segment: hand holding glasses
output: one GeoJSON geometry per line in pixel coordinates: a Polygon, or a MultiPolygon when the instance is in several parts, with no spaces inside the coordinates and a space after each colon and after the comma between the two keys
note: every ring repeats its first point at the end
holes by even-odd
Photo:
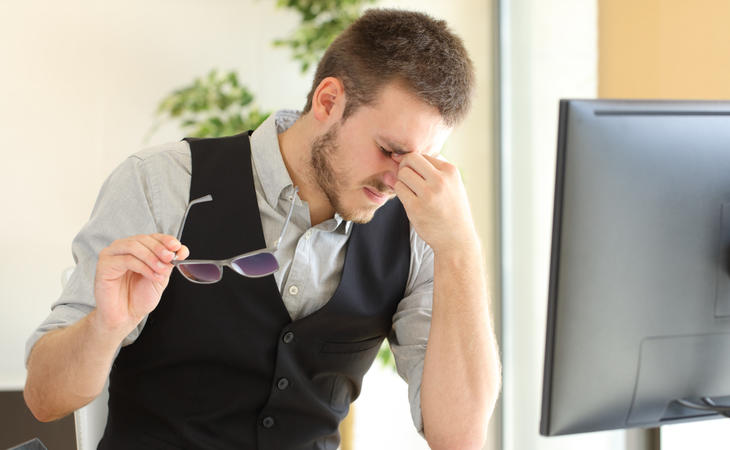
{"type": "MultiPolygon", "coordinates": [[[[192,282],[202,284],[211,284],[222,280],[223,267],[227,266],[240,275],[253,278],[263,277],[275,273],[279,268],[279,264],[274,254],[284,236],[294,208],[294,197],[299,190],[295,186],[291,196],[291,205],[285,222],[279,237],[272,247],[256,250],[222,260],[173,260],[172,263],[186,279],[192,282]]],[[[179,242],[190,208],[196,204],[212,201],[212,197],[210,194],[190,202],[187,208],[177,235],[179,242]]]]}

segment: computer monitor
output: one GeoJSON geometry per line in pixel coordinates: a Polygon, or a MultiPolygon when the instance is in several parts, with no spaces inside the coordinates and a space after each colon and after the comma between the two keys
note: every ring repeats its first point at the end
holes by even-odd
{"type": "Polygon", "coordinates": [[[716,406],[730,403],[730,102],[662,101],[565,100],[560,102],[559,129],[542,408],[541,435],[558,435],[634,427],[651,427],[684,421],[720,417],[716,410],[727,414],[729,410],[716,406]]]}

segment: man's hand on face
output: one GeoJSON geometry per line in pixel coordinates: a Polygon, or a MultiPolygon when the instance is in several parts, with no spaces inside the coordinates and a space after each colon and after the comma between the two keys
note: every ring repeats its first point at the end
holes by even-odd
{"type": "Polygon", "coordinates": [[[396,183],[393,188],[404,206],[410,220],[417,233],[437,253],[458,249],[464,245],[473,245],[476,235],[465,189],[457,169],[454,165],[431,156],[412,152],[403,156],[400,162],[396,183]]]}
{"type": "Polygon", "coordinates": [[[103,329],[109,331],[116,331],[127,334],[150,312],[156,307],[167,284],[173,267],[171,263],[174,259],[181,260],[188,257],[190,251],[172,236],[159,234],[140,235],[114,241],[111,245],[100,252],[95,275],[94,291],[97,308],[97,316],[103,329]]]}

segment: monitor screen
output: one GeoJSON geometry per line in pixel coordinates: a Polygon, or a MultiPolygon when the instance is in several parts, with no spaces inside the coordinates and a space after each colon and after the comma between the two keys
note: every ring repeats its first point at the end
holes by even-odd
{"type": "Polygon", "coordinates": [[[660,101],[565,100],[560,103],[559,130],[548,306],[548,315],[540,433],[546,436],[635,427],[651,427],[683,421],[720,417],[717,405],[730,405],[730,102],[660,101]]]}

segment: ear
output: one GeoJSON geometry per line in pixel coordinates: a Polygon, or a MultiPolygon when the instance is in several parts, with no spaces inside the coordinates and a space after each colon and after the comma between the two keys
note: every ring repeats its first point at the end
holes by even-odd
{"type": "Polygon", "coordinates": [[[327,77],[322,80],[317,87],[313,95],[311,111],[316,120],[324,124],[331,125],[340,120],[344,112],[346,102],[343,83],[337,78],[333,77],[327,77]]]}

